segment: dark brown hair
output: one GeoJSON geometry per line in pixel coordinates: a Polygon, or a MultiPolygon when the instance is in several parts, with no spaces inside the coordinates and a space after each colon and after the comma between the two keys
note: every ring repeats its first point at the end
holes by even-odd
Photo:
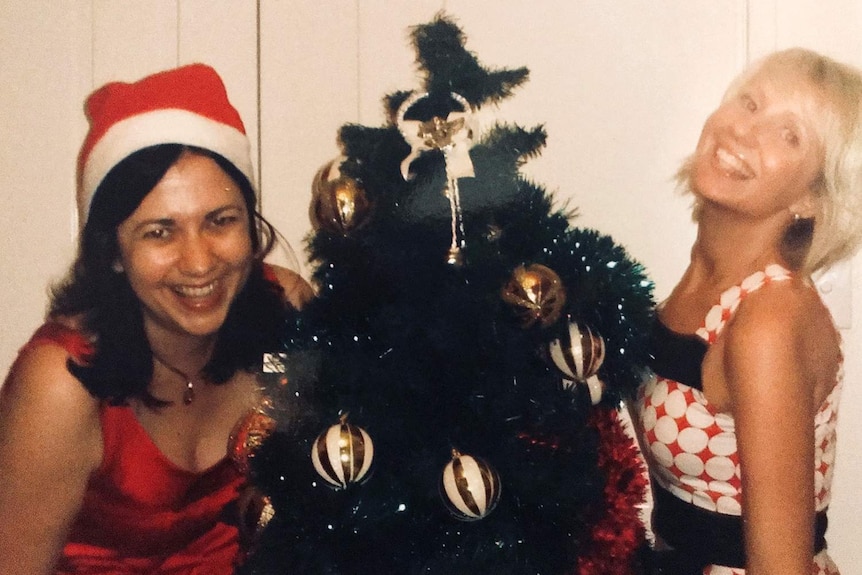
{"type": "Polygon", "coordinates": [[[259,366],[263,352],[277,350],[279,344],[284,306],[280,288],[265,278],[262,259],[272,248],[275,236],[273,228],[256,210],[256,195],[248,179],[226,159],[210,151],[176,144],[162,144],[135,152],[116,165],[106,176],[95,192],[88,217],[79,239],[78,255],[65,280],[53,288],[50,309],[51,316],[73,316],[81,318],[81,328],[95,342],[95,353],[84,366],[69,361],[69,369],[95,397],[118,402],[136,396],[155,406],[165,404],[148,393],[153,367],[152,352],[144,330],[140,303],[124,274],[116,273],[111,267],[120,255],[116,229],[131,214],[186,150],[213,158],[238,185],[250,216],[249,234],[256,257],[249,278],[232,304],[224,323],[219,331],[213,356],[203,370],[209,382],[218,384],[227,381],[239,370],[250,370],[259,366]]]}

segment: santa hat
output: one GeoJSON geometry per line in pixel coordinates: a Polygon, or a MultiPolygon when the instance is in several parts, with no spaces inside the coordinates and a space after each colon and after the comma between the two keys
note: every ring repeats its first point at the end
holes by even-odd
{"type": "Polygon", "coordinates": [[[198,147],[214,152],[228,160],[254,184],[249,141],[239,114],[229,101],[223,82],[215,70],[203,64],[193,64],[153,74],[133,83],[114,82],[101,87],[90,95],[84,106],[91,126],[78,157],[78,199],[79,221],[82,227],[86,220],[94,193],[110,170],[129,155],[144,148],[161,144],[180,144],[198,147]]]}

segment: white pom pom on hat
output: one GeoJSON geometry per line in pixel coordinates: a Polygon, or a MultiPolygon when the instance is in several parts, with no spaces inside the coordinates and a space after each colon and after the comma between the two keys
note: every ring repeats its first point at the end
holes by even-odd
{"type": "Polygon", "coordinates": [[[98,89],[88,97],[85,107],[90,126],[78,159],[78,211],[80,227],[84,226],[95,191],[106,175],[120,162],[134,152],[158,144],[180,144],[198,147],[217,153],[229,161],[255,185],[249,142],[241,117],[229,101],[223,81],[213,67],[198,63],[156,73],[133,83],[112,82],[98,89]]]}

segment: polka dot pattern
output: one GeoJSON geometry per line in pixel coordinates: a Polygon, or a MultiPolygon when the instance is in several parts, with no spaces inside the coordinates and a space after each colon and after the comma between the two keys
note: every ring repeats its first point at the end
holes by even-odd
{"type": "Polygon", "coordinates": [[[778,265],[772,264],[763,271],[756,272],[747,278],[738,286],[734,286],[724,291],[721,295],[718,302],[708,312],[703,325],[696,333],[709,344],[714,343],[726,323],[736,310],[740,302],[749,294],[774,281],[788,280],[792,277],[789,271],[778,265]]]}
{"type": "MultiPolygon", "coordinates": [[[[655,374],[640,388],[637,405],[637,426],[652,476],[665,489],[687,502],[710,511],[739,516],[742,508],[741,472],[735,434],[735,423],[731,414],[717,412],[699,390],[655,374]]],[[[814,473],[816,510],[828,507],[835,457],[837,416],[843,374],[839,373],[838,381],[815,417],[815,458],[814,473]]],[[[747,278],[738,286],[728,289],[720,296],[719,303],[711,308],[697,334],[709,344],[713,343],[746,295],[771,282],[789,279],[791,273],[780,266],[771,265],[747,278]]],[[[814,558],[812,575],[840,575],[825,550],[814,558]]],[[[703,575],[744,575],[745,570],[715,565],[704,568],[703,575]]]]}
{"type": "Polygon", "coordinates": [[[651,467],[654,477],[665,487],[686,501],[712,511],[718,511],[720,500],[723,508],[738,508],[738,505],[730,505],[722,499],[738,497],[741,491],[741,482],[733,419],[728,417],[717,417],[700,391],[680,383],[661,377],[654,377],[641,389],[640,406],[642,429],[650,457],[657,465],[651,467]]]}

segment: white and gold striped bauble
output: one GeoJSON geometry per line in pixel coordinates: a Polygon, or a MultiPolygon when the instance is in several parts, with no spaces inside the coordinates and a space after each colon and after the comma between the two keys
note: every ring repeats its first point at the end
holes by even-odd
{"type": "Polygon", "coordinates": [[[451,459],[444,469],[441,479],[441,494],[445,504],[455,518],[466,521],[475,521],[483,518],[493,511],[499,500],[501,491],[501,485],[499,476],[496,470],[481,458],[461,454],[457,450],[453,450],[451,459]]]}
{"type": "Polygon", "coordinates": [[[329,484],[338,489],[343,489],[351,484],[358,483],[365,479],[371,467],[374,454],[373,442],[367,432],[359,426],[348,423],[345,414],[338,423],[330,427],[318,436],[313,445],[311,454],[314,467],[320,476],[329,484]]]}
{"type": "Polygon", "coordinates": [[[549,355],[553,363],[565,378],[574,381],[585,381],[597,373],[603,362],[605,355],[605,344],[603,338],[587,325],[576,321],[571,321],[562,336],[549,344],[549,355]]]}

